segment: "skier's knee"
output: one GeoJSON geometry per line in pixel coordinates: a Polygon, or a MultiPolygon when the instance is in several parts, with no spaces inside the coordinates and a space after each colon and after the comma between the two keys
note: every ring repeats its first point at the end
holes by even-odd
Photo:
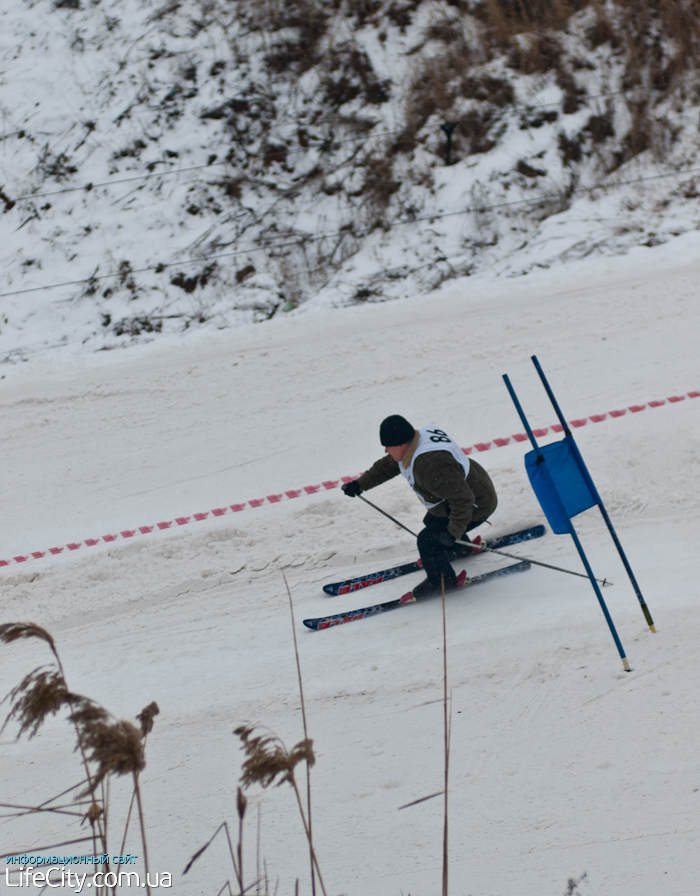
{"type": "Polygon", "coordinates": [[[417,535],[417,545],[420,555],[431,554],[434,552],[435,544],[435,540],[433,534],[430,529],[425,528],[417,535]]]}

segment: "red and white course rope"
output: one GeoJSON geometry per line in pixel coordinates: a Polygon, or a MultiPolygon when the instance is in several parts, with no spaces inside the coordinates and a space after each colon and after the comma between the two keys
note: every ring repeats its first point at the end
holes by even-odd
{"type": "MultiPolygon", "coordinates": [[[[266,504],[276,504],[281,501],[336,488],[342,483],[352,481],[357,476],[343,476],[338,479],[325,481],[319,484],[306,486],[239,503],[230,504],[210,510],[148,525],[140,526],[95,538],[89,538],[82,541],[16,556],[9,560],[0,560],[0,567],[23,563],[31,559],[41,559],[48,555],[56,555],[77,550],[84,546],[88,547],[117,541],[185,525],[195,521],[200,521],[242,511],[247,508],[257,508],[266,504]]],[[[700,397],[700,391],[692,391],[687,393],[607,412],[569,421],[571,427],[578,428],[591,423],[599,423],[609,418],[615,418],[668,404],[678,403],[688,398],[700,397]]],[[[467,456],[475,451],[483,452],[495,447],[503,447],[509,444],[527,441],[528,437],[525,433],[518,433],[511,436],[478,443],[462,449],[467,456]]],[[[549,427],[532,430],[536,438],[541,438],[550,433],[559,433],[564,430],[560,423],[549,427]]]]}

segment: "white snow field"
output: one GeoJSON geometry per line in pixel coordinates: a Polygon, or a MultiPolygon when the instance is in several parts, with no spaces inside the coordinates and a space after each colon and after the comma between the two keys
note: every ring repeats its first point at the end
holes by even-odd
{"type": "MultiPolygon", "coordinates": [[[[534,426],[557,422],[529,359],[536,352],[569,420],[698,389],[700,235],[696,230],[660,247],[634,249],[626,257],[587,259],[515,280],[473,277],[421,298],[340,310],[310,309],[264,324],[83,357],[39,356],[11,368],[0,382],[2,558],[358,473],[379,457],[378,424],[389,413],[402,413],[417,426],[436,422],[463,446],[522,431],[500,375],[508,372],[534,426]]],[[[313,771],[314,835],[329,896],[430,896],[441,891],[442,802],[439,798],[399,811],[399,806],[442,789],[442,641],[440,601],[430,601],[327,631],[309,633],[300,620],[396,597],[418,582],[417,575],[344,597],[326,598],[322,584],[417,556],[412,538],[367,506],[336,489],[171,530],[2,568],[3,621],[33,620],[55,636],[73,689],[99,700],[117,716],[131,719],[152,699],[160,705],[142,778],[152,868],[173,873],[172,893],[215,896],[231,873],[224,841],[218,839],[185,879],[180,872],[223,819],[233,820],[241,755],[232,728],[244,722],[262,722],[291,744],[303,737],[289,611],[281,571],[290,579],[316,766],[313,771]]],[[[453,709],[450,815],[450,892],[456,896],[557,896],[585,872],[579,891],[592,896],[697,896],[697,843],[700,820],[698,530],[700,502],[700,400],[689,399],[577,429],[577,440],[630,558],[659,631],[651,634],[597,509],[578,517],[577,526],[596,573],[616,583],[603,591],[633,668],[625,674],[589,583],[541,568],[447,598],[449,676],[453,709]]],[[[0,791],[3,800],[30,805],[55,794],[81,778],[68,724],[57,717],[29,742],[8,725],[0,741],[0,791]]],[[[275,893],[308,893],[308,856],[292,794],[287,786],[251,792],[246,851],[249,881],[255,877],[257,810],[260,806],[260,851],[275,893]]],[[[480,453],[501,497],[489,536],[544,521],[524,474],[522,443],[480,453]]],[[[65,840],[62,821],[0,820],[2,853],[65,840]]],[[[48,655],[39,642],[22,641],[0,649],[0,678],[4,694],[48,655]]],[[[423,510],[403,481],[393,481],[368,496],[414,530],[423,510]]],[[[513,552],[580,570],[571,540],[549,534],[513,552]]],[[[471,560],[473,570],[506,564],[502,557],[471,560]]]]}

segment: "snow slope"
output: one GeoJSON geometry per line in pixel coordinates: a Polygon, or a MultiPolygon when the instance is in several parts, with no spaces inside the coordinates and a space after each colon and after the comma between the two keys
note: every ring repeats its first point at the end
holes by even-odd
{"type": "MultiPolygon", "coordinates": [[[[463,446],[521,430],[500,377],[508,372],[534,425],[555,421],[528,358],[537,353],[570,419],[698,388],[698,234],[692,233],[662,247],[635,250],[625,258],[583,261],[509,282],[470,277],[437,294],[389,304],[304,314],[251,329],[200,334],[186,345],[139,346],[123,354],[93,355],[64,366],[58,357],[12,367],[0,383],[2,556],[359,472],[379,455],[377,424],[387,413],[402,412],[416,425],[437,421],[463,446]]],[[[398,811],[398,807],[442,787],[440,604],[430,602],[326,632],[307,633],[300,619],[401,594],[418,576],[346,598],[325,598],[322,583],[415,556],[412,539],[369,508],[335,490],[144,538],[2,570],[3,621],[31,619],[49,628],[58,642],[72,687],[129,719],[154,698],[161,705],[142,778],[153,868],[174,873],[173,893],[214,894],[229,874],[223,842],[217,843],[183,880],[185,862],[224,818],[232,819],[240,755],[231,729],[245,721],[264,723],[290,743],[302,738],[289,615],[280,570],[286,571],[293,594],[311,731],[319,757],[313,774],[317,849],[330,894],[427,896],[440,890],[441,800],[398,811]]],[[[700,402],[687,401],[581,429],[576,436],[637,573],[659,631],[650,634],[600,518],[591,510],[576,523],[595,570],[616,583],[604,592],[634,670],[625,674],[587,582],[539,569],[466,592],[448,601],[448,646],[454,722],[451,782],[451,893],[475,896],[563,893],[568,879],[588,872],[580,893],[694,896],[700,784],[697,750],[700,610],[696,599],[700,448],[700,402]]],[[[80,777],[67,727],[55,719],[32,741],[15,742],[9,727],[0,740],[0,794],[25,804],[57,792],[80,777]]],[[[260,807],[262,855],[281,895],[308,878],[307,856],[291,795],[284,789],[256,793],[247,828],[247,864],[254,874],[256,805],[260,807]]],[[[522,469],[523,446],[513,445],[482,455],[501,495],[492,534],[542,520],[522,469]]],[[[31,641],[0,651],[0,681],[5,692],[46,655],[31,641]]],[[[60,825],[0,821],[6,850],[58,841],[60,825]]],[[[392,482],[370,496],[411,527],[420,526],[421,509],[403,482],[392,482]]],[[[549,535],[519,553],[578,569],[573,547],[566,538],[549,535]]],[[[502,562],[485,556],[474,561],[482,569],[502,562]]]]}

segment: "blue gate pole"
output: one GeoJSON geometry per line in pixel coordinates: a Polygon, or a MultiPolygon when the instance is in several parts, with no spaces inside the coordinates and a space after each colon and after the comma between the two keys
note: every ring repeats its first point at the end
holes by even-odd
{"type": "Polygon", "coordinates": [[[518,413],[535,452],[539,463],[543,463],[544,459],[537,443],[533,432],[525,415],[521,405],[518,399],[507,374],[503,374],[503,379],[518,413]]]}
{"type": "Polygon", "coordinates": [[[518,399],[507,375],[503,375],[504,381],[537,456],[538,463],[542,465],[543,472],[562,517],[568,521],[568,529],[580,556],[595,593],[621,659],[624,671],[630,672],[630,668],[628,660],[612,619],[580,541],[555,485],[547,468],[546,463],[518,399]]]}
{"type": "Polygon", "coordinates": [[[644,616],[651,631],[656,632],[653,620],[626,555],[609,516],[570,430],[567,422],[563,415],[556,399],[536,356],[532,355],[532,360],[563,428],[566,437],[570,440],[574,456],[581,472],[596,501],[626,570],[643,612],[644,616]]]}

